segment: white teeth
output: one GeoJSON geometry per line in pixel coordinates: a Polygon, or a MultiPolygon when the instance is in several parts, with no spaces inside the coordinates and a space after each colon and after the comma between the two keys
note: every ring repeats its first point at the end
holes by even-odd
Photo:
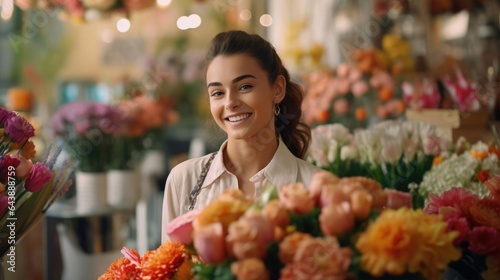
{"type": "Polygon", "coordinates": [[[245,115],[241,115],[230,117],[228,119],[229,121],[234,122],[240,121],[249,117],[251,115],[249,114],[243,114],[245,115]]]}

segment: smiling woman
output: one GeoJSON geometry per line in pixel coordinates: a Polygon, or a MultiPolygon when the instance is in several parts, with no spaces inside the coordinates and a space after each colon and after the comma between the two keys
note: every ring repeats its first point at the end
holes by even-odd
{"type": "Polygon", "coordinates": [[[227,139],[216,153],[186,161],[173,168],[166,182],[163,210],[162,241],[169,239],[164,230],[171,220],[189,210],[202,208],[227,189],[238,188],[251,198],[259,198],[268,185],[281,186],[297,182],[308,185],[313,174],[320,169],[302,159],[310,143],[310,130],[308,126],[300,122],[301,115],[302,89],[299,85],[291,81],[288,72],[271,44],[258,35],[252,35],[239,30],[219,33],[213,40],[211,48],[207,55],[207,69],[206,80],[212,117],[217,124],[227,135],[227,139]]]}

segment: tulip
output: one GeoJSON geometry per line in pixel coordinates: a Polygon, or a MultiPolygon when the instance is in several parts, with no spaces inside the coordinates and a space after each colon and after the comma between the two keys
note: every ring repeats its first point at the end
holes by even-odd
{"type": "Polygon", "coordinates": [[[321,170],[313,174],[311,181],[309,185],[309,191],[312,198],[316,201],[319,199],[321,193],[324,186],[327,185],[332,185],[336,184],[339,180],[339,178],[332,173],[329,172],[324,170],[321,170]]]}
{"type": "Polygon", "coordinates": [[[26,179],[25,183],[25,187],[28,191],[32,192],[36,192],[38,191],[52,180],[52,172],[47,166],[40,162],[37,162],[32,166],[29,177],[26,179]]]}
{"type": "Polygon", "coordinates": [[[223,231],[223,227],[221,223],[213,223],[199,228],[195,231],[193,240],[194,246],[199,257],[207,264],[216,264],[221,262],[225,260],[227,256],[227,252],[225,246],[223,231]]]}
{"type": "Polygon", "coordinates": [[[314,206],[314,201],[309,195],[309,193],[304,184],[300,183],[293,184],[282,186],[279,191],[279,195],[280,203],[287,209],[295,213],[300,214],[304,214],[308,213],[313,210],[314,206]]]}
{"type": "Polygon", "coordinates": [[[169,237],[171,241],[178,242],[183,244],[188,245],[193,243],[193,220],[197,217],[201,210],[192,210],[178,217],[173,220],[167,225],[166,232],[169,237]]]}
{"type": "Polygon", "coordinates": [[[323,208],[319,217],[320,225],[322,232],[327,235],[339,236],[352,230],[355,224],[355,217],[348,202],[344,202],[339,205],[331,205],[323,208]]]}
{"type": "Polygon", "coordinates": [[[274,200],[266,204],[262,210],[262,214],[273,222],[274,225],[278,227],[284,228],[289,225],[290,221],[290,217],[288,211],[280,204],[279,200],[274,200]]]}
{"type": "Polygon", "coordinates": [[[367,191],[361,190],[360,191],[356,191],[351,195],[350,200],[353,214],[357,220],[362,220],[368,217],[368,216],[372,209],[373,198],[372,197],[367,191]]]}
{"type": "Polygon", "coordinates": [[[391,189],[387,189],[387,188],[383,190],[387,195],[387,202],[386,206],[389,208],[396,209],[403,207],[407,207],[411,208],[412,206],[412,197],[410,193],[398,191],[391,189]]]}
{"type": "Polygon", "coordinates": [[[274,225],[271,220],[259,213],[254,212],[244,216],[229,226],[228,233],[226,240],[229,244],[230,249],[232,254],[236,256],[240,260],[248,258],[259,258],[261,259],[265,257],[267,253],[267,248],[270,243],[274,241],[274,225]]]}
{"type": "Polygon", "coordinates": [[[331,205],[337,205],[343,202],[349,201],[349,196],[346,195],[339,187],[331,185],[329,185],[324,187],[321,193],[320,197],[319,206],[321,207],[325,207],[331,205]]]}
{"type": "Polygon", "coordinates": [[[16,176],[22,180],[25,180],[30,174],[33,163],[32,164],[31,160],[26,160],[25,158],[18,154],[12,154],[11,157],[16,159],[20,162],[17,168],[16,169],[16,176]]]}

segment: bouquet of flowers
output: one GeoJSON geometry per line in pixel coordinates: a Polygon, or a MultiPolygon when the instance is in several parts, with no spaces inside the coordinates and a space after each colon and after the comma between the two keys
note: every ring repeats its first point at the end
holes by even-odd
{"type": "Polygon", "coordinates": [[[492,145],[491,147],[480,141],[471,146],[462,138],[456,142],[456,149],[454,153],[444,152],[435,158],[431,169],[424,176],[421,184],[410,184],[409,187],[414,196],[419,197],[422,203],[426,202],[431,194],[438,196],[442,195],[446,191],[454,187],[461,187],[467,190],[481,198],[488,195],[489,191],[484,182],[496,176],[500,175],[500,150],[492,145]]]}
{"type": "Polygon", "coordinates": [[[359,161],[358,149],[355,144],[353,136],[346,127],[340,124],[326,124],[324,125],[320,125],[312,129],[311,134],[311,144],[308,151],[306,159],[317,166],[334,174],[339,177],[347,177],[364,175],[362,167],[359,161]]]}
{"type": "Polygon", "coordinates": [[[431,167],[434,157],[438,155],[448,148],[449,144],[446,140],[438,136],[434,126],[420,122],[404,121],[386,121],[376,124],[368,129],[355,131],[354,136],[354,141],[359,150],[361,163],[364,167],[367,176],[373,178],[382,184],[382,186],[402,191],[409,192],[408,185],[413,182],[417,183],[421,182],[424,175],[431,167]]]}
{"type": "Polygon", "coordinates": [[[438,215],[442,215],[444,219],[448,224],[447,228],[450,230],[458,231],[458,235],[453,241],[455,245],[463,249],[464,254],[460,260],[451,264],[449,266],[458,271],[467,279],[499,279],[500,275],[500,233],[500,176],[497,176],[485,182],[486,186],[490,191],[490,195],[481,198],[467,189],[460,187],[454,187],[444,191],[441,195],[429,194],[429,201],[424,210],[426,213],[438,215]]]}
{"type": "MultiPolygon", "coordinates": [[[[462,252],[452,245],[458,233],[446,230],[446,223],[438,216],[425,214],[422,210],[412,210],[406,207],[398,208],[388,203],[391,193],[384,191],[378,183],[371,179],[358,177],[340,179],[328,172],[324,171],[314,175],[309,190],[301,183],[286,185],[278,189],[272,187],[255,202],[247,198],[237,189],[227,190],[203,209],[189,212],[171,222],[166,230],[171,238],[158,249],[166,253],[166,248],[179,248],[176,254],[162,254],[164,258],[155,258],[154,267],[155,275],[180,279],[177,274],[185,263],[193,266],[191,277],[198,279],[366,279],[384,276],[403,279],[437,279],[450,262],[459,258],[462,252]],[[199,260],[194,260],[187,252],[195,252],[199,260]]],[[[126,260],[116,261],[104,275],[113,275],[114,279],[125,276],[123,266],[117,266],[116,262],[121,262],[139,272],[140,277],[151,275],[153,266],[143,264],[143,260],[158,254],[147,254],[139,261],[138,257],[127,253],[126,260]]]]}
{"type": "Polygon", "coordinates": [[[374,121],[400,117],[404,113],[405,105],[403,101],[393,78],[384,68],[379,61],[374,51],[359,51],[354,54],[354,62],[339,65],[335,70],[323,70],[304,76],[305,86],[307,90],[302,106],[304,121],[313,125],[328,123],[340,123],[351,129],[365,127],[374,121]]]}
{"type": "Polygon", "coordinates": [[[364,176],[372,178],[379,182],[383,187],[408,192],[408,184],[413,182],[417,184],[421,182],[424,175],[431,168],[434,157],[440,155],[442,151],[447,149],[449,143],[437,135],[434,127],[425,123],[406,121],[384,121],[366,129],[358,129],[351,135],[347,128],[340,124],[320,125],[312,130],[312,141],[307,158],[310,162],[341,177],[358,176],[364,176]]]}
{"type": "Polygon", "coordinates": [[[30,160],[36,155],[34,143],[29,139],[34,135],[34,128],[24,117],[0,107],[0,235],[7,238],[0,238],[0,256],[4,255],[7,251],[15,257],[15,244],[36,222],[40,220],[52,203],[65,193],[71,184],[69,177],[71,170],[71,162],[66,161],[57,166],[57,160],[61,149],[50,147],[41,161],[34,163],[30,160]]]}
{"type": "Polygon", "coordinates": [[[69,153],[77,162],[77,169],[84,172],[104,172],[109,168],[112,134],[116,132],[119,124],[121,123],[123,115],[120,114],[116,108],[103,104],[95,102],[73,102],[62,106],[54,115],[51,120],[52,128],[55,134],[61,138],[65,143],[65,148],[69,153]]]}

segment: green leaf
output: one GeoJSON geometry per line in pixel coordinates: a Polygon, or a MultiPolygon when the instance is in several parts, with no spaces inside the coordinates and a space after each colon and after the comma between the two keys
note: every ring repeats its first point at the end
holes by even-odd
{"type": "Polygon", "coordinates": [[[319,237],[323,236],[318,218],[321,212],[320,208],[315,207],[312,211],[306,214],[302,215],[293,213],[290,215],[291,225],[294,226],[297,231],[311,234],[312,236],[319,237]]]}

